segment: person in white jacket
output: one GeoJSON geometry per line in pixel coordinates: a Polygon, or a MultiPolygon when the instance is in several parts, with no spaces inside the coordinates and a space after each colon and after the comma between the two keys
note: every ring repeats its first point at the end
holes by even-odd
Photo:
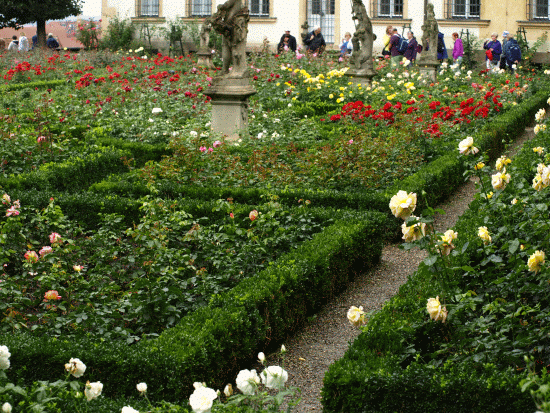
{"type": "Polygon", "coordinates": [[[20,37],[19,40],[19,48],[18,48],[20,52],[25,52],[29,51],[29,41],[24,32],[22,32],[20,37]]]}
{"type": "Polygon", "coordinates": [[[18,49],[18,43],[17,36],[14,35],[12,38],[12,40],[8,46],[8,51],[17,51],[18,49]]]}

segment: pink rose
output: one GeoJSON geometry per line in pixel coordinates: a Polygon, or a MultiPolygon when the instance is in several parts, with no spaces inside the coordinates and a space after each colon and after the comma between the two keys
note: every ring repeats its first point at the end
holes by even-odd
{"type": "Polygon", "coordinates": [[[50,242],[53,246],[54,245],[58,243],[62,242],[62,239],[59,233],[54,232],[49,235],[50,242]]]}
{"type": "Polygon", "coordinates": [[[52,248],[48,246],[45,246],[41,248],[39,252],[40,256],[43,257],[43,256],[52,252],[53,252],[53,250],[52,248]]]}
{"type": "Polygon", "coordinates": [[[251,221],[253,221],[257,219],[259,215],[259,214],[257,210],[253,210],[249,213],[249,217],[251,221]]]}

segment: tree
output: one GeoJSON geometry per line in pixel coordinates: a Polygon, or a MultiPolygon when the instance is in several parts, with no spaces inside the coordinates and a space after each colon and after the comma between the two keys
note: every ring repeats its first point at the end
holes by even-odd
{"type": "Polygon", "coordinates": [[[20,28],[23,24],[37,23],[37,29],[38,43],[39,47],[45,47],[46,43],[46,21],[51,20],[59,20],[71,16],[80,14],[82,9],[82,0],[2,0],[0,3],[0,29],[5,27],[20,28]]]}

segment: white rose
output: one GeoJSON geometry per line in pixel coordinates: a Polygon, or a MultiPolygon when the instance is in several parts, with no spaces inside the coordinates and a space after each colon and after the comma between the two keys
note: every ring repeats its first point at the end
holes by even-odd
{"type": "Polygon", "coordinates": [[[355,326],[359,326],[362,324],[364,312],[362,306],[359,307],[351,306],[347,313],[347,317],[350,323],[355,326]]]}
{"type": "Polygon", "coordinates": [[[231,384],[227,384],[224,389],[224,393],[226,397],[231,397],[229,396],[233,395],[233,389],[231,384]]]}
{"type": "Polygon", "coordinates": [[[415,210],[416,206],[417,197],[415,193],[408,193],[405,191],[401,190],[391,198],[389,206],[394,216],[399,217],[397,218],[407,219],[412,213],[415,210]]]}
{"type": "Polygon", "coordinates": [[[141,393],[143,393],[147,391],[147,387],[146,383],[142,383],[144,382],[137,384],[136,389],[141,393]]]}
{"type": "Polygon", "coordinates": [[[152,114],[158,113],[162,113],[163,112],[161,108],[153,108],[152,110],[152,114]]]}
{"type": "Polygon", "coordinates": [[[278,366],[268,366],[261,374],[262,382],[269,388],[282,389],[288,379],[288,373],[282,368],[278,366]]]}
{"type": "Polygon", "coordinates": [[[237,387],[243,394],[248,395],[253,395],[255,392],[260,382],[260,379],[255,370],[247,370],[245,369],[240,371],[236,379],[236,383],[237,387]]]}
{"type": "Polygon", "coordinates": [[[7,402],[2,405],[2,412],[5,413],[11,413],[12,411],[12,407],[10,403],[7,402]]]}
{"type": "Polygon", "coordinates": [[[96,382],[90,383],[89,380],[86,384],[84,393],[88,401],[90,401],[96,398],[100,395],[102,391],[103,385],[101,382],[96,382]]]}
{"type": "Polygon", "coordinates": [[[261,363],[265,362],[265,356],[263,352],[259,352],[258,355],[258,359],[261,363]]]}
{"type": "Polygon", "coordinates": [[[203,386],[194,391],[190,397],[189,402],[193,412],[198,413],[205,413],[209,412],[212,407],[214,401],[217,397],[217,392],[210,388],[203,386]]]}
{"type": "Polygon", "coordinates": [[[197,137],[198,135],[199,134],[195,131],[190,131],[190,136],[193,137],[197,137]]]}
{"type": "Polygon", "coordinates": [[[86,365],[80,360],[77,358],[71,358],[69,362],[70,363],[65,364],[65,370],[71,374],[76,378],[77,378],[81,377],[84,373],[86,369],[86,365]]]}
{"type": "Polygon", "coordinates": [[[124,406],[121,411],[121,413],[139,413],[139,411],[134,409],[130,406],[124,406]]]}
{"type": "Polygon", "coordinates": [[[467,137],[466,139],[462,140],[459,144],[459,152],[464,155],[475,154],[479,152],[479,149],[473,146],[474,142],[473,141],[473,137],[467,137]]]}

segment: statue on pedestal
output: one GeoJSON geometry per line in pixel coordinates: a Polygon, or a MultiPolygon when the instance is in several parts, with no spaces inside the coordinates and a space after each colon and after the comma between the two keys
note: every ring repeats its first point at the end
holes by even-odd
{"type": "Polygon", "coordinates": [[[362,0],[353,0],[352,7],[352,19],[358,21],[355,32],[352,38],[353,50],[352,55],[349,62],[350,66],[350,70],[348,70],[348,74],[359,75],[357,76],[374,74],[372,57],[373,49],[373,43],[377,36],[373,32],[372,24],[362,0]]]}
{"type": "Polygon", "coordinates": [[[248,32],[249,12],[248,7],[242,7],[242,0],[228,0],[223,5],[218,5],[217,12],[211,16],[212,27],[222,35],[222,57],[223,61],[222,76],[230,78],[241,78],[248,77],[248,73],[246,61],[246,40],[248,32]],[[228,71],[232,65],[232,72],[228,71]]]}
{"type": "Polygon", "coordinates": [[[214,67],[212,60],[212,55],[211,51],[209,47],[210,36],[210,32],[212,28],[212,24],[210,18],[206,18],[203,23],[201,28],[200,37],[200,43],[199,50],[197,53],[198,56],[197,65],[203,67],[210,68],[214,67]]]}
{"type": "Polygon", "coordinates": [[[422,31],[423,31],[421,40],[422,42],[422,50],[421,57],[418,62],[418,64],[433,63],[438,63],[437,56],[438,35],[439,31],[438,24],[435,18],[434,5],[428,2],[427,7],[427,17],[421,27],[422,31]]]}

